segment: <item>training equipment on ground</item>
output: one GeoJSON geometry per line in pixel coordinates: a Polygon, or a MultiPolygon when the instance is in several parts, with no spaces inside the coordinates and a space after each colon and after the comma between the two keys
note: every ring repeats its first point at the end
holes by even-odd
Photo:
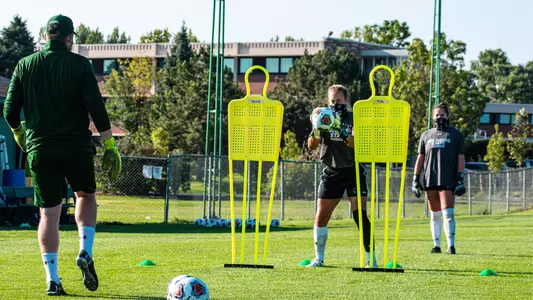
{"type": "Polygon", "coordinates": [[[196,226],[200,226],[202,223],[202,219],[201,218],[197,218],[194,223],[196,226]]]}
{"type": "Polygon", "coordinates": [[[274,228],[278,228],[280,225],[280,220],[278,219],[273,219],[271,222],[271,227],[274,228]]]}
{"type": "Polygon", "coordinates": [[[398,268],[397,255],[401,214],[403,202],[403,192],[399,192],[393,259],[392,268],[386,268],[388,260],[389,203],[390,197],[390,163],[399,163],[403,164],[401,176],[400,191],[404,191],[410,118],[410,106],[407,101],[393,99],[392,94],[395,78],[394,72],[388,66],[378,65],[370,72],[370,82],[372,94],[369,99],[357,101],[353,107],[354,145],[355,163],[372,163],[369,199],[371,205],[370,224],[370,257],[374,256],[374,244],[376,183],[376,163],[386,163],[385,202],[384,250],[384,268],[365,268],[363,237],[361,192],[359,167],[355,167],[356,173],[359,227],[360,259],[360,268],[353,268],[354,271],[384,271],[403,272],[403,268],[398,268]],[[376,92],[373,79],[374,73],[380,69],[386,69],[391,74],[388,96],[376,96],[376,92]]]}
{"type": "Polygon", "coordinates": [[[332,109],[328,107],[318,107],[313,110],[313,111],[311,115],[311,120],[313,127],[322,131],[326,131],[331,130],[336,120],[336,116],[332,109]]]}
{"type": "Polygon", "coordinates": [[[253,66],[245,73],[245,81],[247,93],[244,99],[232,100],[228,107],[228,139],[230,190],[231,219],[235,221],[235,202],[233,161],[243,161],[244,164],[242,219],[246,219],[247,205],[247,189],[249,177],[248,170],[249,161],[258,161],[257,184],[257,196],[255,205],[256,211],[255,217],[257,221],[254,226],[255,231],[254,264],[244,264],[245,244],[245,225],[242,229],[241,240],[240,263],[237,265],[237,256],[235,227],[232,222],[231,232],[232,264],[225,264],[225,267],[272,268],[274,267],[266,265],[270,227],[278,167],[284,109],[283,105],[280,101],[268,99],[266,95],[269,82],[269,72],[261,66],[253,66]],[[264,241],[263,263],[259,265],[259,230],[262,171],[263,162],[274,162],[273,174],[264,241]],[[262,95],[250,95],[250,86],[248,78],[251,72],[257,69],[263,71],[267,76],[262,95]]]}
{"type": "Polygon", "coordinates": [[[246,219],[246,228],[254,228],[256,224],[256,220],[254,219],[246,219]]]}
{"type": "Polygon", "coordinates": [[[172,279],[167,288],[166,299],[169,300],[188,299],[195,300],[206,300],[210,298],[209,292],[207,286],[204,282],[199,279],[192,276],[186,275],[181,275],[172,279]]]}
{"type": "Polygon", "coordinates": [[[206,227],[210,228],[217,227],[217,220],[215,219],[207,219],[206,226],[206,227]]]}

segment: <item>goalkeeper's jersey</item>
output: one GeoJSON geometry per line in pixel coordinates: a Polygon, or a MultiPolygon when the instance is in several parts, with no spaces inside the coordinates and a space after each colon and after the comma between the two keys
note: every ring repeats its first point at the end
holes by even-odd
{"type": "Polygon", "coordinates": [[[64,43],[51,39],[42,50],[20,60],[15,68],[4,106],[4,115],[6,120],[13,129],[20,125],[20,113],[23,108],[26,127],[28,153],[38,150],[63,148],[68,149],[91,146],[91,133],[89,129],[89,113],[98,131],[102,132],[110,129],[110,124],[103,100],[97,83],[91,63],[87,58],[71,52],[64,43]]]}
{"type": "MultiPolygon", "coordinates": [[[[355,165],[354,156],[354,149],[347,145],[338,135],[336,131],[331,130],[326,132],[321,132],[321,140],[320,159],[324,165],[332,169],[340,169],[352,167],[355,165]]],[[[342,119],[342,127],[347,129],[349,133],[352,132],[353,124],[353,115],[351,112],[347,112],[342,119]]]]}
{"type": "Polygon", "coordinates": [[[454,188],[457,182],[456,177],[458,172],[457,168],[458,160],[457,155],[465,153],[465,145],[463,137],[460,131],[452,127],[448,127],[446,130],[440,131],[434,128],[423,133],[420,139],[419,144],[418,153],[425,155],[424,165],[422,173],[422,184],[424,188],[441,186],[454,188]]]}

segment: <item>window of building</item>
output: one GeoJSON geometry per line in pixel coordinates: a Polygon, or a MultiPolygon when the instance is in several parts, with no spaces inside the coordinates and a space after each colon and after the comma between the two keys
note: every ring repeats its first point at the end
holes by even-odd
{"type": "Polygon", "coordinates": [[[113,72],[112,71],[117,69],[117,64],[116,60],[104,60],[103,63],[103,72],[105,75],[109,75],[113,72]]]}
{"type": "Polygon", "coordinates": [[[490,114],[486,113],[482,115],[480,119],[480,124],[490,124],[490,114]]]}
{"type": "Polygon", "coordinates": [[[511,124],[511,115],[509,114],[500,114],[499,117],[499,122],[497,123],[505,125],[507,124],[511,124]]]}
{"type": "Polygon", "coordinates": [[[104,72],[104,67],[103,63],[104,61],[100,59],[93,59],[92,62],[93,68],[95,75],[102,75],[104,72]]]}
{"type": "Polygon", "coordinates": [[[253,59],[251,58],[240,58],[239,63],[239,73],[243,74],[246,73],[249,68],[253,66],[253,59]]]}
{"type": "Polygon", "coordinates": [[[290,68],[292,67],[293,63],[293,58],[281,58],[280,61],[281,61],[280,66],[280,73],[288,73],[290,68]]]}
{"type": "Polygon", "coordinates": [[[230,69],[233,74],[235,73],[234,58],[224,58],[224,67],[230,69]]]}
{"type": "Polygon", "coordinates": [[[388,64],[391,68],[395,68],[396,64],[397,64],[396,59],[396,57],[389,57],[388,60],[389,64],[388,64]]]}
{"type": "Polygon", "coordinates": [[[266,61],[266,68],[269,73],[279,73],[280,69],[280,59],[276,57],[277,58],[267,58],[266,61]]]}

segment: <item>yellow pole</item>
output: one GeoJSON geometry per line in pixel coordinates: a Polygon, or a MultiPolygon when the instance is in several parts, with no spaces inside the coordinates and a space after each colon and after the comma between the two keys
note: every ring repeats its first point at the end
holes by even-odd
{"type": "Polygon", "coordinates": [[[236,245],[235,224],[235,212],[234,193],[233,164],[233,160],[229,159],[229,174],[230,184],[229,189],[230,187],[230,198],[231,222],[231,236],[232,256],[232,264],[236,264],[236,245]]]}
{"type": "Polygon", "coordinates": [[[269,206],[268,210],[267,225],[266,230],[264,247],[263,262],[266,266],[266,261],[268,249],[268,244],[269,234],[272,216],[272,212],[274,200],[276,181],[277,180],[278,166],[279,161],[275,161],[274,164],[274,171],[272,184],[270,196],[269,206]]]}
{"type": "Polygon", "coordinates": [[[360,255],[360,267],[363,268],[364,266],[364,251],[363,232],[362,211],[361,194],[360,179],[359,164],[356,160],[356,177],[357,185],[358,215],[359,233],[360,255]]]}
{"type": "Polygon", "coordinates": [[[403,165],[402,170],[401,181],[399,197],[398,211],[397,214],[396,231],[394,247],[393,266],[393,268],[396,268],[397,260],[397,254],[399,238],[399,231],[400,227],[401,213],[403,205],[403,198],[405,182],[406,168],[406,162],[404,162],[403,165]]]}
{"type": "Polygon", "coordinates": [[[386,167],[386,181],[385,202],[385,214],[384,241],[384,266],[386,266],[388,262],[388,242],[389,220],[389,212],[390,190],[390,163],[387,162],[386,167]]]}
{"type": "Polygon", "coordinates": [[[371,216],[370,220],[371,224],[370,237],[370,265],[373,269],[374,241],[375,218],[375,182],[376,178],[375,166],[375,162],[372,162],[371,181],[371,216]]]}
{"type": "Polygon", "coordinates": [[[246,217],[247,205],[247,197],[248,175],[248,160],[245,160],[244,163],[243,190],[243,203],[242,214],[241,227],[242,225],[241,234],[241,253],[240,258],[241,262],[239,263],[243,264],[244,262],[245,248],[245,224],[243,224],[243,220],[244,221],[246,217]]]}
{"type": "Polygon", "coordinates": [[[255,243],[254,260],[254,264],[258,264],[259,241],[259,230],[260,208],[260,203],[261,189],[262,161],[259,161],[258,166],[258,170],[257,189],[256,210],[256,214],[255,235],[255,243]]]}

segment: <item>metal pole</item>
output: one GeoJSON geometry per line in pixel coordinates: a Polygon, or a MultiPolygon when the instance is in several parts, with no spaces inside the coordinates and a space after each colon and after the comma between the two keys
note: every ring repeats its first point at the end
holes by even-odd
{"type": "Polygon", "coordinates": [[[492,173],[489,173],[488,176],[489,177],[488,180],[489,187],[488,188],[488,207],[489,215],[493,214],[492,213],[492,205],[491,201],[492,187],[492,173]]]}
{"type": "Polygon", "coordinates": [[[218,198],[219,212],[218,214],[221,218],[221,197],[222,175],[222,158],[223,153],[222,149],[223,141],[223,127],[224,95],[224,72],[225,68],[224,63],[225,51],[225,0],[221,0],[222,20],[222,39],[221,48],[221,53],[220,57],[222,57],[220,64],[221,79],[220,86],[220,94],[219,99],[220,103],[219,108],[219,164],[219,175],[218,194],[218,198]]]}
{"type": "Polygon", "coordinates": [[[436,64],[437,62],[436,71],[436,89],[435,102],[437,106],[440,102],[440,66],[441,62],[440,59],[441,51],[440,53],[441,37],[441,31],[442,9],[442,0],[438,0],[439,4],[438,13],[438,28],[437,51],[436,64]]]}
{"type": "Polygon", "coordinates": [[[167,156],[167,180],[166,185],[165,202],[164,221],[165,224],[168,224],[169,206],[169,198],[170,188],[171,176],[170,172],[171,166],[170,154],[168,155],[167,156]]]}
{"type": "Polygon", "coordinates": [[[318,199],[318,183],[317,185],[318,177],[318,164],[316,163],[314,163],[314,194],[313,192],[314,198],[314,211],[315,215],[317,211],[318,199]]]}
{"type": "Polygon", "coordinates": [[[523,176],[522,177],[522,208],[525,209],[526,207],[526,168],[522,169],[523,176]]]}
{"type": "Polygon", "coordinates": [[[468,191],[468,202],[469,212],[469,216],[472,216],[472,202],[471,185],[471,174],[469,173],[467,173],[467,177],[468,191]]]}
{"type": "Polygon", "coordinates": [[[280,160],[280,172],[281,172],[280,177],[280,181],[281,194],[280,196],[281,200],[281,221],[283,221],[285,216],[285,212],[284,191],[284,161],[282,160],[280,160]]]}
{"type": "Polygon", "coordinates": [[[509,171],[506,171],[506,209],[508,213],[510,210],[510,205],[509,184],[510,186],[509,179],[510,181],[509,175],[509,171]]]}
{"type": "Polygon", "coordinates": [[[431,127],[431,115],[433,99],[433,77],[435,54],[435,46],[434,48],[435,43],[434,39],[435,39],[436,24],[437,14],[437,0],[435,0],[434,3],[434,7],[433,24],[431,52],[430,76],[430,87],[429,91],[428,110],[428,121],[427,125],[429,130],[431,127]]]}
{"type": "MultiPolygon", "coordinates": [[[[216,0],[213,0],[212,26],[212,33],[211,43],[209,65],[208,92],[207,107],[207,118],[205,144],[205,155],[209,156],[209,147],[210,125],[211,101],[212,80],[213,62],[213,53],[214,43],[215,29],[216,7],[216,0]]],[[[205,207],[206,197],[208,189],[207,182],[208,184],[208,174],[210,174],[210,167],[208,170],[208,164],[207,159],[204,163],[204,191],[203,195],[204,209],[204,218],[205,216],[205,207]]]]}

